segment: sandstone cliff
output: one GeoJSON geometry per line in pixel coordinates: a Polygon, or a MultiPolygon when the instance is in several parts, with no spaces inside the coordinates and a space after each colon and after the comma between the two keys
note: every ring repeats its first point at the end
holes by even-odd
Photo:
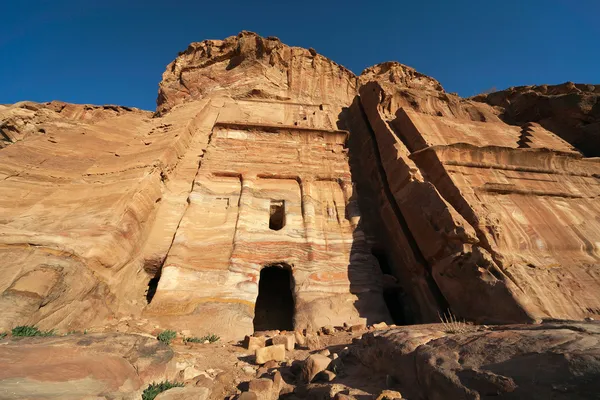
{"type": "Polygon", "coordinates": [[[0,153],[0,250],[3,262],[0,280],[1,330],[25,323],[68,330],[96,327],[146,333],[156,326],[235,338],[272,325],[300,329],[364,321],[408,323],[437,321],[439,312],[449,309],[460,317],[479,322],[530,322],[547,318],[576,319],[600,316],[600,244],[599,160],[582,156],[596,154],[593,136],[597,134],[597,91],[586,86],[562,90],[529,88],[466,99],[445,92],[439,82],[393,61],[370,67],[359,76],[312,50],[290,47],[275,39],[244,32],[234,37],[192,44],[167,67],[160,85],[156,114],[122,107],[26,102],[0,108],[2,138],[0,153]],[[279,304],[274,286],[290,293],[290,300],[279,304]]]}
{"type": "MultiPolygon", "coordinates": [[[[378,188],[380,201],[392,203],[391,210],[380,219],[386,230],[381,241],[392,241],[387,250],[395,255],[397,276],[404,275],[401,280],[414,282],[405,290],[412,291],[421,315],[436,313],[436,307],[447,304],[457,313],[481,321],[529,321],[547,318],[583,318],[597,311],[598,297],[596,269],[598,257],[597,248],[586,239],[597,234],[597,193],[598,159],[584,159],[575,148],[538,124],[528,123],[520,127],[507,125],[499,119],[494,108],[446,94],[436,82],[415,75],[416,81],[396,79],[401,73],[378,73],[359,88],[360,100],[353,105],[352,114],[364,113],[367,122],[356,121],[349,142],[350,154],[359,169],[381,177],[378,186],[371,177],[361,187],[378,188]],[[427,295],[437,293],[440,300],[435,305],[427,295]],[[565,287],[579,288],[578,293],[555,289],[565,287]],[[366,148],[374,149],[367,155],[358,151],[366,148]]],[[[394,64],[396,70],[406,68],[394,64]]]]}
{"type": "Polygon", "coordinates": [[[569,82],[561,85],[526,86],[510,88],[506,90],[488,94],[475,96],[473,100],[487,103],[498,108],[504,121],[514,125],[520,125],[530,122],[535,122],[540,124],[576,147],[588,157],[600,157],[600,85],[582,84],[576,84],[569,82]]]}

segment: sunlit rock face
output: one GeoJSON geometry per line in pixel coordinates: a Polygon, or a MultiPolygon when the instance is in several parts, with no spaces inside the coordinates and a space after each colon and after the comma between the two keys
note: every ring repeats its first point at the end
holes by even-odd
{"type": "MultiPolygon", "coordinates": [[[[396,251],[397,273],[406,275],[403,280],[418,279],[419,287],[435,285],[446,304],[455,312],[481,322],[532,321],[546,318],[579,319],[598,314],[600,301],[598,266],[598,240],[600,230],[598,193],[599,159],[584,158],[574,147],[537,123],[527,123],[520,126],[507,125],[495,116],[492,107],[442,93],[434,85],[428,84],[414,96],[414,83],[391,84],[393,75],[385,73],[360,86],[358,106],[366,116],[369,135],[351,137],[350,153],[356,164],[365,168],[377,162],[385,177],[380,184],[388,191],[387,198],[396,208],[403,234],[391,217],[383,218],[390,250],[396,251]],[[369,141],[375,154],[372,162],[357,153],[359,148],[367,147],[369,141]],[[405,240],[406,245],[396,246],[394,241],[405,240]],[[419,251],[406,251],[409,243],[419,251]],[[412,98],[408,105],[403,101],[412,98]]],[[[421,305],[428,303],[420,291],[411,296],[421,305]]]]}
{"type": "Polygon", "coordinates": [[[0,303],[5,311],[0,317],[1,330],[22,324],[36,324],[43,328],[79,329],[94,326],[146,332],[157,326],[234,339],[263,328],[297,329],[362,322],[432,322],[447,308],[460,317],[481,322],[529,322],[545,318],[581,319],[600,316],[599,159],[585,158],[568,135],[557,136],[546,123],[526,120],[522,125],[507,125],[504,109],[444,92],[439,82],[395,61],[370,67],[359,76],[311,50],[286,46],[277,39],[244,32],[234,37],[191,44],[166,69],[159,88],[156,113],[121,107],[24,102],[0,108],[2,139],[0,154],[0,303]]]}
{"type": "Polygon", "coordinates": [[[530,122],[538,123],[578,148],[585,155],[589,157],[600,157],[600,84],[578,84],[567,82],[559,85],[522,86],[510,88],[502,91],[474,96],[473,100],[486,103],[496,107],[500,113],[501,119],[510,124],[520,125],[530,122]]]}
{"type": "Polygon", "coordinates": [[[168,66],[159,85],[159,93],[157,101],[157,112],[162,113],[191,99],[196,99],[220,92],[231,97],[248,97],[302,104],[327,104],[335,106],[346,105],[356,94],[357,79],[352,72],[312,50],[287,46],[275,37],[263,38],[251,32],[244,32],[223,40],[206,40],[202,42],[193,43],[168,66]]]}

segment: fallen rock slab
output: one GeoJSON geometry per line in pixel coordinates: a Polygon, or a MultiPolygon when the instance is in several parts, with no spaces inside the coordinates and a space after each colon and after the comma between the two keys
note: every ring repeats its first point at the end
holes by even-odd
{"type": "Polygon", "coordinates": [[[285,346],[280,344],[278,345],[274,345],[256,349],[255,356],[256,354],[256,364],[264,364],[269,361],[273,360],[274,361],[285,361],[285,346]]]}
{"type": "Polygon", "coordinates": [[[276,336],[272,338],[272,343],[273,345],[277,345],[281,344],[285,346],[286,350],[290,351],[294,350],[296,342],[296,341],[295,337],[293,333],[288,333],[290,334],[280,335],[276,336]]]}
{"type": "Polygon", "coordinates": [[[254,351],[259,348],[265,347],[267,338],[263,336],[246,336],[244,341],[244,345],[248,350],[253,351],[254,351]]]}

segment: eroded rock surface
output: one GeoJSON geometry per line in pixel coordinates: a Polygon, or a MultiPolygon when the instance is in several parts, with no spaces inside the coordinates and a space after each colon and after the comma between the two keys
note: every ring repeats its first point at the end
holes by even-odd
{"type": "MultiPolygon", "coordinates": [[[[0,152],[0,281],[1,331],[25,324],[65,331],[88,328],[147,333],[169,328],[197,336],[216,334],[225,339],[240,339],[256,330],[288,330],[381,322],[402,324],[437,321],[448,308],[461,318],[484,323],[533,322],[549,318],[576,319],[600,317],[599,190],[600,162],[577,140],[553,129],[546,120],[564,122],[565,129],[594,128],[597,90],[577,85],[563,90],[533,88],[468,100],[445,92],[439,82],[395,61],[367,68],[360,77],[312,50],[286,46],[278,40],[243,31],[238,36],[192,44],[167,67],[160,85],[156,114],[123,107],[24,103],[0,107],[3,137],[0,152]],[[532,96],[554,109],[536,120],[517,107],[532,96]],[[581,99],[564,115],[556,111],[571,95],[581,99]]],[[[320,341],[315,335],[305,338],[312,348],[320,341]]]]}
{"type": "Polygon", "coordinates": [[[508,124],[521,125],[530,122],[534,122],[540,124],[576,147],[588,157],[600,157],[600,85],[584,84],[577,84],[568,82],[560,85],[522,86],[487,94],[475,96],[473,100],[487,103],[498,108],[501,116],[508,124]]]}
{"type": "Polygon", "coordinates": [[[0,343],[0,397],[4,399],[67,399],[100,398],[129,399],[139,398],[141,392],[150,382],[160,379],[166,374],[168,365],[173,357],[173,351],[167,346],[150,337],[122,334],[77,334],[63,337],[45,338],[25,338],[6,340],[0,343]]]}
{"type": "Polygon", "coordinates": [[[287,46],[275,37],[264,38],[250,32],[242,32],[238,35],[222,40],[209,40],[193,43],[174,60],[167,68],[160,83],[157,104],[157,112],[163,113],[186,101],[225,91],[227,95],[234,97],[252,98],[257,100],[294,103],[306,106],[324,104],[338,106],[346,104],[348,100],[354,98],[356,87],[356,78],[352,72],[315,52],[303,48],[287,46]]]}
{"type": "Polygon", "coordinates": [[[388,72],[376,74],[359,88],[360,97],[350,108],[350,153],[359,193],[369,193],[380,204],[390,204],[380,208],[380,224],[385,227],[382,242],[387,242],[392,262],[391,270],[409,296],[413,313],[426,320],[446,307],[467,318],[482,322],[527,322],[549,318],[580,319],[597,315],[600,306],[598,270],[599,251],[595,239],[600,233],[598,221],[599,160],[583,157],[573,146],[536,123],[528,123],[520,127],[504,124],[491,107],[445,94],[435,83],[418,75],[402,74],[403,65],[391,65],[395,73],[388,72]],[[414,87],[422,87],[416,96],[414,87]],[[356,117],[361,112],[367,120],[356,117]]]}
{"type": "Polygon", "coordinates": [[[551,323],[535,326],[523,325],[496,327],[491,330],[477,330],[472,327],[464,326],[465,331],[452,334],[443,333],[438,326],[393,329],[366,335],[353,350],[364,363],[381,372],[389,373],[398,383],[405,398],[446,399],[595,399],[600,389],[600,326],[596,323],[557,324],[551,323]]]}

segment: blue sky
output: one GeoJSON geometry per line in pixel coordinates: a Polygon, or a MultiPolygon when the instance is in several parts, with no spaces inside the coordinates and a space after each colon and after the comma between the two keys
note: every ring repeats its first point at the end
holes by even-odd
{"type": "Polygon", "coordinates": [[[97,1],[87,0],[18,1],[2,0],[0,10],[0,103],[11,103],[22,100],[49,101],[54,99],[77,103],[118,104],[154,110],[158,83],[167,64],[191,42],[232,36],[243,30],[252,30],[264,36],[277,36],[286,44],[312,48],[359,74],[366,66],[395,59],[439,80],[447,91],[470,96],[494,87],[498,89],[525,84],[560,83],[567,81],[600,84],[600,0],[460,0],[300,1],[248,1],[110,0],[97,1]]]}

